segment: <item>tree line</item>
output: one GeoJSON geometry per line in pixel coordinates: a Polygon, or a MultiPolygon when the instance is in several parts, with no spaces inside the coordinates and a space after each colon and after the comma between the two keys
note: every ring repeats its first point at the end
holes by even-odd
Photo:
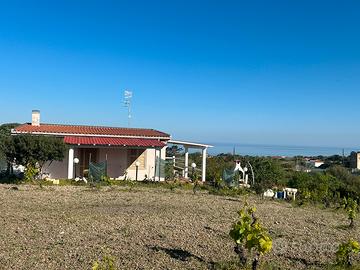
{"type": "MultiPolygon", "coordinates": [[[[360,196],[360,176],[351,173],[351,171],[340,163],[340,158],[331,164],[324,170],[320,172],[305,172],[296,170],[296,159],[279,159],[268,157],[241,156],[228,154],[220,154],[216,156],[212,156],[207,159],[207,170],[206,179],[211,182],[217,182],[222,179],[224,169],[233,169],[235,165],[235,160],[239,160],[244,165],[250,162],[253,168],[255,179],[255,184],[252,188],[256,193],[261,194],[268,189],[276,189],[280,190],[285,187],[295,188],[299,189],[299,193],[298,200],[304,202],[319,202],[323,203],[327,206],[332,203],[339,202],[342,198],[346,198],[350,197],[359,200],[360,196]]],[[[189,154],[190,159],[197,164],[201,164],[201,157],[200,153],[189,154]]]]}

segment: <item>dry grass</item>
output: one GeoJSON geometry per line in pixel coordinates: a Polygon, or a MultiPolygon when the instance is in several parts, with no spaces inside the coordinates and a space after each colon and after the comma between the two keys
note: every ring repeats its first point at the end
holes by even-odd
{"type": "MultiPolygon", "coordinates": [[[[214,263],[235,260],[232,241],[227,234],[237,216],[236,211],[241,208],[244,198],[234,198],[210,195],[203,193],[194,195],[191,191],[141,188],[130,191],[125,187],[107,187],[100,190],[92,190],[87,187],[76,187],[72,186],[56,187],[18,186],[19,190],[11,190],[9,185],[0,185],[0,269],[91,269],[92,262],[107,254],[115,258],[117,269],[211,269],[214,263]]],[[[273,238],[273,251],[265,257],[267,261],[275,262],[283,269],[304,269],[310,267],[322,268],[327,264],[333,261],[336,248],[339,243],[348,239],[349,234],[358,239],[360,232],[357,228],[352,231],[343,228],[347,223],[345,214],[340,211],[324,210],[313,207],[297,208],[288,203],[257,200],[251,197],[250,202],[258,207],[258,216],[269,229],[273,238]]]]}

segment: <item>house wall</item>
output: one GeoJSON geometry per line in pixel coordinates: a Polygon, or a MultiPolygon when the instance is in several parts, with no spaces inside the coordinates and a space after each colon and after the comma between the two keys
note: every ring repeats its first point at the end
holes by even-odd
{"type": "Polygon", "coordinates": [[[107,154],[108,166],[108,176],[112,178],[118,178],[122,179],[124,177],[124,173],[127,168],[127,149],[115,148],[102,148],[100,149],[99,150],[99,156],[98,160],[100,161],[104,161],[106,160],[106,156],[107,154]]]}
{"type": "MultiPolygon", "coordinates": [[[[156,163],[156,150],[154,149],[146,149],[144,153],[142,155],[146,156],[145,157],[145,164],[144,168],[139,167],[138,172],[138,180],[144,180],[145,178],[152,179],[153,179],[155,175],[156,163]]],[[[128,174],[127,175],[129,179],[135,180],[136,178],[136,166],[132,165],[127,170],[128,174]]],[[[166,147],[164,147],[161,151],[161,158],[164,162],[166,155],[166,147]]],[[[160,176],[160,181],[164,181],[165,177],[162,172],[160,176]]],[[[158,174],[157,173],[155,179],[158,180],[159,178],[158,174]]],[[[133,164],[136,162],[135,160],[133,164]]]]}
{"type": "MultiPolygon", "coordinates": [[[[99,148],[97,160],[98,162],[105,161],[107,155],[108,167],[108,177],[123,180],[125,176],[129,179],[134,180],[136,179],[136,168],[135,163],[137,160],[141,161],[141,165],[138,170],[138,180],[143,180],[146,178],[153,179],[155,175],[156,149],[144,149],[134,162],[128,167],[128,148],[99,148]],[[125,175],[125,171],[127,171],[127,175],[125,175]]],[[[49,163],[44,166],[43,172],[49,174],[49,178],[56,179],[63,179],[67,178],[68,166],[68,153],[66,153],[64,160],[61,162],[52,162],[49,167],[49,163]]],[[[160,152],[161,160],[164,161],[166,154],[166,146],[160,152]]],[[[74,157],[80,158],[79,155],[79,149],[74,148],[74,157]]],[[[75,175],[78,176],[80,175],[79,165],[77,165],[75,175]]],[[[162,171],[160,179],[162,182],[165,178],[162,171]]],[[[156,180],[158,180],[160,175],[156,174],[156,180]]]]}
{"type": "MultiPolygon", "coordinates": [[[[136,167],[135,165],[136,161],[140,161],[140,165],[138,169],[138,174],[137,179],[140,180],[149,179],[153,179],[155,175],[156,159],[155,149],[144,149],[143,151],[139,151],[139,156],[128,166],[129,153],[129,149],[103,148],[100,151],[100,156],[99,161],[102,161],[106,159],[106,154],[107,152],[108,164],[108,173],[109,177],[122,180],[126,178],[130,180],[136,180],[136,167]],[[125,170],[127,174],[125,176],[125,170]]],[[[165,161],[166,151],[166,146],[161,151],[161,159],[165,161]]],[[[164,175],[161,175],[160,179],[162,182],[165,178],[164,175]]],[[[158,180],[158,175],[156,175],[156,180],[158,180]]]]}
{"type": "Polygon", "coordinates": [[[151,150],[153,149],[145,149],[137,158],[127,169],[127,178],[133,180],[137,179],[136,178],[136,167],[135,165],[136,161],[141,161],[141,166],[139,166],[138,170],[138,174],[137,178],[138,180],[142,180],[146,178],[152,177],[153,175],[149,174],[151,173],[151,168],[153,164],[149,158],[151,155],[151,150]]]}
{"type": "Polygon", "coordinates": [[[43,173],[48,174],[50,179],[65,179],[67,178],[68,166],[68,153],[66,153],[63,161],[54,161],[51,163],[46,163],[43,168],[43,173]]]}

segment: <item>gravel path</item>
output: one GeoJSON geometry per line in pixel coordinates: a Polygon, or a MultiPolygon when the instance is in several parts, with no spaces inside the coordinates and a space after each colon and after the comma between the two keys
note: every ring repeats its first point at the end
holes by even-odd
{"type": "MultiPolygon", "coordinates": [[[[118,269],[210,269],[213,262],[235,260],[232,241],[228,236],[229,229],[237,216],[236,211],[241,208],[244,198],[233,198],[210,195],[204,193],[193,195],[191,191],[144,188],[137,188],[131,191],[124,187],[107,187],[100,190],[92,190],[87,187],[46,187],[42,189],[36,186],[18,186],[18,190],[10,189],[10,185],[0,185],[0,264],[2,269],[91,269],[92,262],[105,255],[114,257],[118,269]]],[[[275,262],[284,269],[304,269],[310,266],[321,266],[334,260],[334,253],[338,244],[348,238],[349,231],[341,227],[347,224],[346,215],[340,211],[322,210],[312,207],[299,208],[283,202],[264,201],[253,198],[249,202],[256,205],[259,218],[270,231],[273,238],[273,251],[266,256],[266,260],[275,262]]],[[[350,232],[353,237],[359,238],[360,230],[357,228],[350,232]]]]}

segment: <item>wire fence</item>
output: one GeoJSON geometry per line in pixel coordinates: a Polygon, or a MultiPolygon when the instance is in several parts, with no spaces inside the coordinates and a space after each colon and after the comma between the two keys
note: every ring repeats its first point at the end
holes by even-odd
{"type": "Polygon", "coordinates": [[[0,172],[1,172],[7,169],[7,163],[5,157],[4,157],[0,155],[0,172]]]}

